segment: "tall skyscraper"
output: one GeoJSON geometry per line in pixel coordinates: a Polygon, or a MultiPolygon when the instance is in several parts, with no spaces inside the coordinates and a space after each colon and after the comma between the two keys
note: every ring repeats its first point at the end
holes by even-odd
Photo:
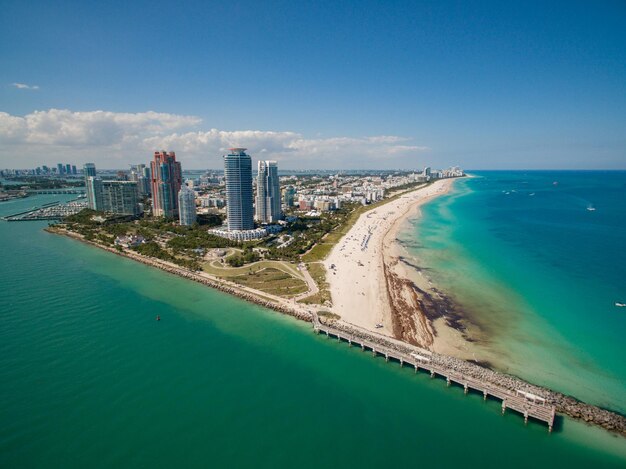
{"type": "Polygon", "coordinates": [[[143,164],[139,164],[131,167],[130,180],[137,182],[137,186],[138,192],[139,197],[143,197],[150,194],[150,168],[148,168],[143,164]]]}
{"type": "Polygon", "coordinates": [[[196,214],[195,199],[195,192],[183,184],[179,192],[178,197],[179,223],[180,225],[189,226],[194,224],[197,218],[196,214]]]}
{"type": "Polygon", "coordinates": [[[85,178],[89,177],[90,176],[96,177],[96,167],[94,163],[86,163],[83,167],[83,171],[85,178]]]}
{"type": "MultiPolygon", "coordinates": [[[[88,199],[88,207],[93,210],[102,211],[104,210],[103,200],[102,183],[101,179],[95,176],[87,176],[85,179],[86,190],[88,199]]],[[[94,169],[94,175],[95,173],[95,167],[94,169]]]]}
{"type": "Polygon", "coordinates": [[[72,175],[76,175],[77,173],[77,167],[74,165],[72,165],[71,168],[72,175]]]}
{"type": "Polygon", "coordinates": [[[280,187],[278,174],[278,170],[276,161],[258,161],[257,189],[256,204],[256,217],[258,222],[265,224],[276,222],[282,218],[280,191],[280,187]]]}
{"type": "Polygon", "coordinates": [[[229,231],[238,230],[249,230],[254,229],[253,210],[252,180],[251,157],[245,153],[246,148],[231,148],[229,154],[224,156],[224,172],[227,200],[227,223],[229,231]]]}
{"type": "Polygon", "coordinates": [[[180,162],[176,161],[175,152],[154,152],[154,161],[151,162],[151,184],[153,215],[171,218],[175,218],[178,214],[178,196],[182,183],[182,170],[180,162]]]}
{"type": "Polygon", "coordinates": [[[69,174],[68,175],[72,174],[71,165],[72,164],[66,164],[65,167],[65,174],[69,174]]]}
{"type": "Polygon", "coordinates": [[[122,215],[131,215],[136,216],[140,214],[138,202],[137,183],[130,181],[114,181],[101,181],[101,186],[103,210],[112,213],[122,215]]]}
{"type": "Polygon", "coordinates": [[[64,172],[64,168],[63,164],[59,163],[57,163],[57,171],[58,175],[62,175],[64,172]]]}

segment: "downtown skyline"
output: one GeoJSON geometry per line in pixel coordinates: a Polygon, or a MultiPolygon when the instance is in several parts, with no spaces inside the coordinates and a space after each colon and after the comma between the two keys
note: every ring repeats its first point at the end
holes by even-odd
{"type": "Polygon", "coordinates": [[[229,147],[244,146],[260,158],[276,160],[283,169],[369,169],[461,166],[478,169],[626,169],[626,97],[622,87],[626,79],[625,35],[622,26],[626,8],[621,2],[570,2],[550,5],[479,2],[470,6],[462,3],[368,2],[296,6],[281,2],[189,3],[184,8],[164,2],[102,5],[68,2],[53,5],[5,1],[0,36],[0,167],[35,167],[42,157],[94,163],[101,168],[121,168],[165,147],[184,157],[187,169],[218,168],[229,147]]]}

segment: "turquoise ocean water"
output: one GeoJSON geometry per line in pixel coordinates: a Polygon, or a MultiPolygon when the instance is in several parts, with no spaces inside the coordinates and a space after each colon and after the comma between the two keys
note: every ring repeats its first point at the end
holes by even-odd
{"type": "MultiPolygon", "coordinates": [[[[392,364],[344,344],[314,335],[308,325],[185,280],[42,230],[46,223],[29,222],[0,224],[1,259],[0,294],[0,468],[56,467],[416,467],[623,467],[626,457],[624,439],[570,420],[562,420],[551,436],[544,425],[532,422],[525,428],[522,417],[511,412],[501,417],[499,403],[471,393],[467,397],[459,387],[446,388],[445,381],[392,364]]],[[[54,199],[51,195],[0,204],[0,214],[13,213],[54,199]]]]}
{"type": "Polygon", "coordinates": [[[479,345],[475,357],[491,360],[501,369],[599,405],[626,413],[626,308],[615,307],[616,302],[626,302],[626,172],[573,171],[501,172],[473,172],[476,177],[455,182],[454,190],[424,207],[422,219],[408,223],[401,235],[420,264],[428,268],[430,277],[456,300],[486,333],[489,340],[479,345]],[[497,350],[496,359],[490,352],[497,350]]]}

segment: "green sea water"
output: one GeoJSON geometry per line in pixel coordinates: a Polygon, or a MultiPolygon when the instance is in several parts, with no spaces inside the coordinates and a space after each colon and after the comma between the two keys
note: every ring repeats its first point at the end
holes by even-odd
{"type": "MultiPolygon", "coordinates": [[[[42,230],[46,223],[29,222],[0,224],[1,259],[0,294],[0,468],[58,467],[454,467],[623,467],[626,462],[625,440],[574,421],[561,419],[552,435],[543,424],[532,422],[525,428],[522,417],[511,412],[501,416],[499,403],[472,393],[465,397],[460,387],[446,388],[445,381],[390,363],[342,343],[313,334],[309,325],[188,281],[42,230]]],[[[52,200],[51,195],[0,204],[2,215],[52,200]]]]}

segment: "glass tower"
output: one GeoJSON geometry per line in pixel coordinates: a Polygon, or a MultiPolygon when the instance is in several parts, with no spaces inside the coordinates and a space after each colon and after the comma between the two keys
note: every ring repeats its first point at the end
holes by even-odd
{"type": "Polygon", "coordinates": [[[189,226],[194,224],[197,218],[195,204],[195,192],[187,187],[186,185],[182,185],[181,189],[178,194],[179,225],[189,226]]]}
{"type": "Polygon", "coordinates": [[[281,207],[280,188],[277,165],[276,161],[258,161],[257,189],[256,206],[256,217],[259,222],[265,224],[276,222],[282,218],[281,207]]]}
{"type": "Polygon", "coordinates": [[[252,180],[251,157],[245,153],[246,148],[231,148],[229,154],[224,156],[224,172],[226,188],[227,202],[227,223],[229,231],[238,230],[249,230],[254,229],[253,210],[252,180]]]}
{"type": "Polygon", "coordinates": [[[178,214],[178,196],[182,183],[182,171],[180,162],[176,161],[175,152],[154,152],[154,159],[151,163],[151,186],[153,215],[169,218],[175,218],[178,214]]]}

